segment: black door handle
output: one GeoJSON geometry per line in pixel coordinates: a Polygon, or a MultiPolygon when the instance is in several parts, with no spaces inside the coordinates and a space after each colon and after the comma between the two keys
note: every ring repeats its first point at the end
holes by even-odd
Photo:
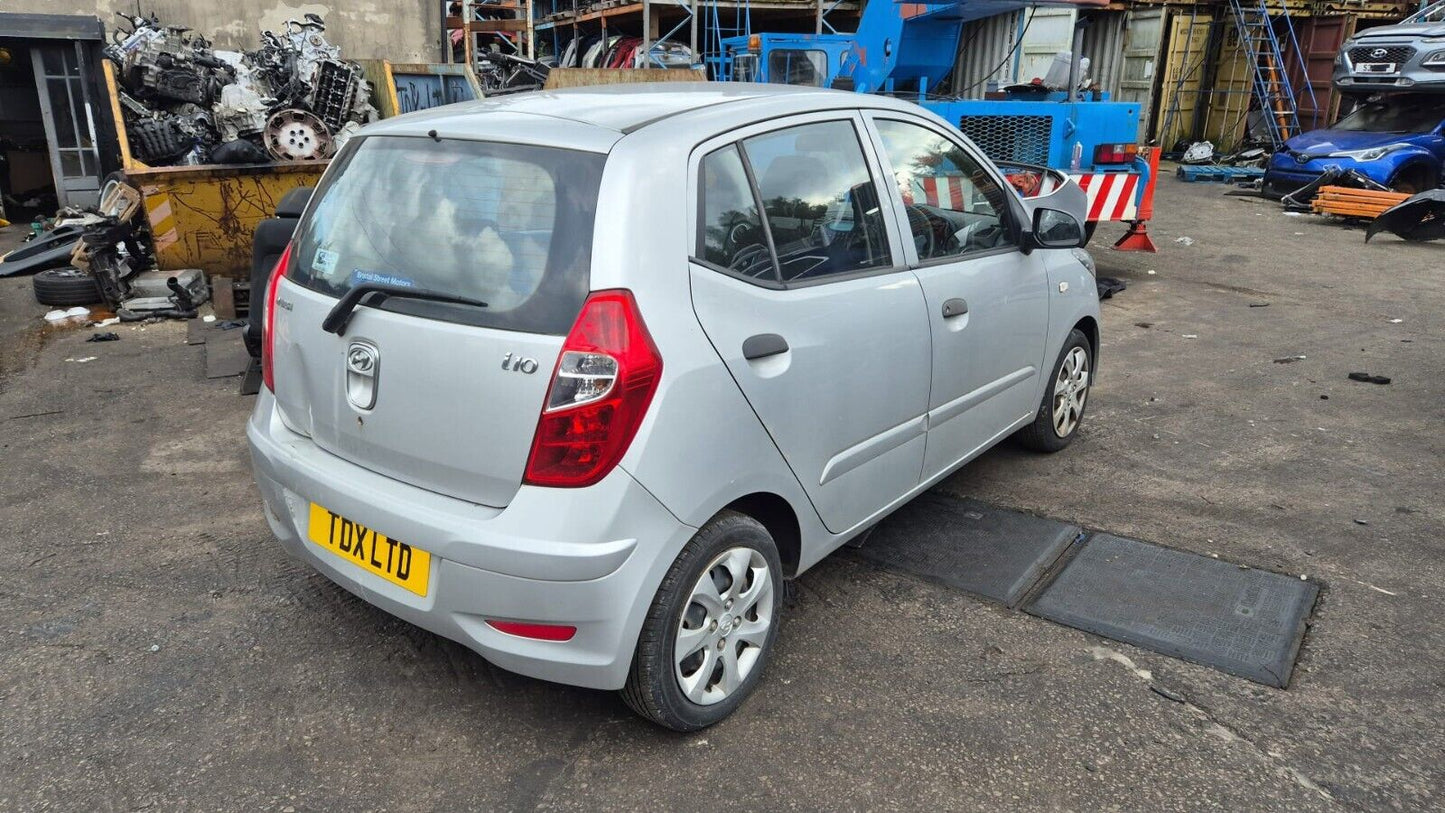
{"type": "Polygon", "coordinates": [[[968,306],[966,300],[959,298],[951,298],[944,302],[942,308],[942,315],[945,319],[963,315],[968,313],[968,306]]]}
{"type": "Polygon", "coordinates": [[[744,358],[749,361],[783,353],[789,350],[788,344],[782,336],[775,334],[760,334],[749,337],[744,341],[742,349],[744,358]]]}

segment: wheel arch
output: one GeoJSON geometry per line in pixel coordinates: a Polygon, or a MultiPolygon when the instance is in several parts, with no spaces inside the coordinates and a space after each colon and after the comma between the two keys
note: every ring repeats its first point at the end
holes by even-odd
{"type": "MultiPolygon", "coordinates": [[[[1432,177],[1436,186],[1440,185],[1442,172],[1442,162],[1432,154],[1424,151],[1412,151],[1404,157],[1390,173],[1385,185],[1393,189],[1396,182],[1409,173],[1420,172],[1426,173],[1427,180],[1432,177]]],[[[1426,190],[1415,190],[1417,192],[1426,190]]]]}
{"type": "Polygon", "coordinates": [[[1098,321],[1092,316],[1084,316],[1074,324],[1073,329],[1081,331],[1089,342],[1090,359],[1092,364],[1090,373],[1091,377],[1097,375],[1099,360],[1100,331],[1098,321]]]}
{"type": "Polygon", "coordinates": [[[790,578],[797,574],[801,556],[801,529],[797,514],[792,505],[785,498],[770,492],[755,492],[733,500],[724,509],[744,514],[761,523],[768,531],[777,546],[785,577],[790,578]]]}

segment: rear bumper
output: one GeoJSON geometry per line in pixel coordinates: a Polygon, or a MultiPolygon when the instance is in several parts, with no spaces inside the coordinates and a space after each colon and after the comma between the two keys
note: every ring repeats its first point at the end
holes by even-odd
{"type": "Polygon", "coordinates": [[[680,522],[621,468],[590,489],[521,488],[506,509],[484,507],[431,492],[380,475],[330,454],[282,424],[270,392],[262,390],[247,429],[255,477],[271,528],[286,550],[360,598],[396,616],[469,647],[502,668],[536,678],[597,689],[619,689],[625,681],[641,623],[666,570],[695,530],[680,522]],[[433,554],[427,596],[418,596],[335,555],[306,538],[307,518],[311,502],[433,554]],[[486,619],[525,621],[576,626],[576,636],[565,642],[538,641],[505,634],[485,624],[486,619]]]}

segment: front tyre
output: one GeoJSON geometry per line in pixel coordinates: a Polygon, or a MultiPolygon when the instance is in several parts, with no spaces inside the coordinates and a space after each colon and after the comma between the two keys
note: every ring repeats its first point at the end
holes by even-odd
{"type": "Polygon", "coordinates": [[[1041,452],[1052,453],[1063,449],[1072,441],[1082,420],[1092,379],[1092,350],[1087,338],[1080,330],[1076,329],[1071,332],[1058,357],[1035,419],[1032,423],[1019,431],[1017,438],[1024,447],[1041,452]]]}
{"type": "Polygon", "coordinates": [[[711,725],[731,714],[756,687],[776,636],[782,601],[782,571],[777,548],[765,526],[748,516],[725,510],[704,525],[687,544],[663,580],[642,627],[628,679],[621,693],[628,706],[640,715],[675,731],[695,731],[711,725]]]}

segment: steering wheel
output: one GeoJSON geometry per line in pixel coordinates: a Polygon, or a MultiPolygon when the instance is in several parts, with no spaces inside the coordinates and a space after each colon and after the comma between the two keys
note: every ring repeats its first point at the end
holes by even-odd
{"type": "Polygon", "coordinates": [[[909,226],[916,244],[920,259],[926,259],[934,256],[936,245],[936,239],[933,226],[925,210],[916,205],[907,205],[906,210],[909,226]]]}
{"type": "Polygon", "coordinates": [[[766,269],[771,267],[771,258],[770,253],[766,245],[755,243],[743,247],[733,254],[728,264],[728,268],[748,276],[760,276],[754,270],[761,267],[766,269]]]}

